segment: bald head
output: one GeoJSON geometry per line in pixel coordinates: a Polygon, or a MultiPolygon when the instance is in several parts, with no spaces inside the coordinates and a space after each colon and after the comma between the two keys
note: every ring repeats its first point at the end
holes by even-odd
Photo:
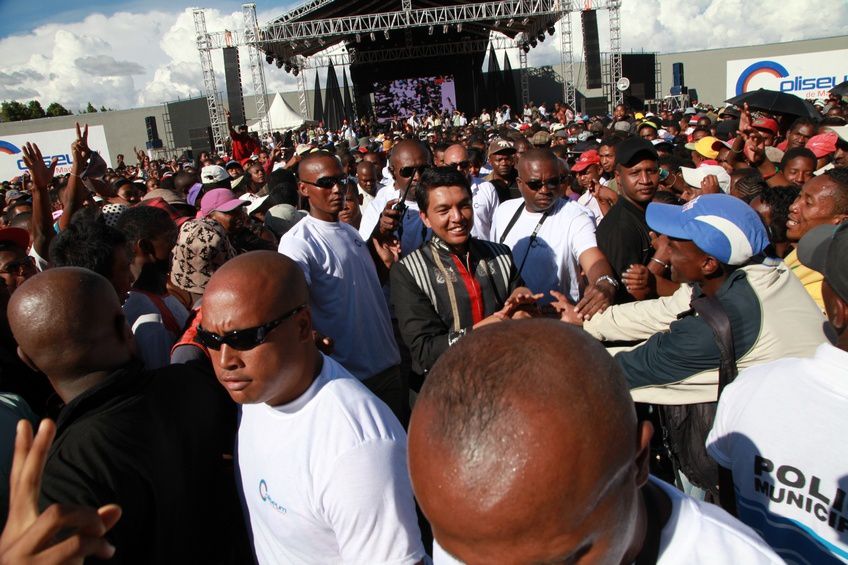
{"type": "Polygon", "coordinates": [[[269,308],[286,310],[297,305],[309,302],[308,289],[303,272],[291,259],[277,252],[269,251],[256,251],[238,256],[226,262],[210,279],[204,297],[205,311],[222,301],[249,302],[254,310],[265,310],[266,315],[269,308]]]}
{"type": "MultiPolygon", "coordinates": [[[[581,528],[593,528],[607,516],[597,516],[598,508],[606,512],[608,495],[623,503],[607,517],[611,524],[622,519],[624,538],[633,526],[626,521],[636,506],[638,487],[636,457],[640,442],[634,407],[625,381],[609,353],[586,333],[551,319],[501,323],[469,334],[442,356],[428,376],[415,405],[409,430],[409,459],[413,488],[439,542],[446,550],[467,563],[498,562],[546,562],[566,554],[582,537],[581,528]]],[[[614,549],[624,555],[623,545],[614,549]]]]}
{"type": "Polygon", "coordinates": [[[393,168],[398,169],[407,166],[408,162],[415,164],[421,164],[426,163],[429,158],[429,153],[422,143],[416,140],[402,140],[393,147],[391,151],[390,162],[393,168]]]}
{"type": "Polygon", "coordinates": [[[56,380],[73,379],[95,371],[111,371],[128,362],[132,356],[132,339],[125,321],[116,292],[110,282],[104,277],[86,269],[71,267],[62,267],[48,270],[26,281],[14,294],[9,302],[8,313],[11,329],[21,350],[33,364],[45,373],[56,386],[56,380]]]}
{"type": "Polygon", "coordinates": [[[273,251],[256,251],[236,257],[223,265],[211,278],[204,295],[202,327],[199,331],[217,335],[220,341],[210,346],[210,356],[216,375],[233,400],[241,404],[265,403],[275,407],[297,399],[311,384],[321,367],[321,359],[314,342],[309,308],[302,308],[309,303],[308,288],[302,271],[291,259],[273,251]],[[238,332],[246,341],[235,341],[232,332],[238,332]]]}
{"type": "Polygon", "coordinates": [[[521,158],[518,162],[518,171],[522,178],[526,178],[529,170],[535,163],[552,162],[558,166],[558,161],[556,156],[550,149],[540,148],[535,148],[529,150],[522,154],[521,158]]]}
{"type": "Polygon", "coordinates": [[[468,160],[468,152],[465,146],[458,144],[454,144],[447,148],[444,153],[444,161],[446,165],[451,165],[468,160]]]}

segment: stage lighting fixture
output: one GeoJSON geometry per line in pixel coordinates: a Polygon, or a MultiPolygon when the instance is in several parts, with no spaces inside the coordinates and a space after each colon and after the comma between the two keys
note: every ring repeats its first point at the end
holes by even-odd
{"type": "Polygon", "coordinates": [[[444,25],[442,30],[444,34],[447,34],[449,29],[449,27],[448,25],[444,25]]]}
{"type": "Polygon", "coordinates": [[[538,34],[537,38],[539,42],[544,42],[545,38],[545,37],[544,33],[539,33],[539,36],[538,34]]]}
{"type": "Polygon", "coordinates": [[[497,20],[495,20],[493,27],[500,27],[500,23],[501,23],[499,19],[497,20]]]}
{"type": "Polygon", "coordinates": [[[304,46],[308,48],[310,46],[310,42],[308,40],[304,40],[304,46]]]}
{"type": "Polygon", "coordinates": [[[536,48],[538,44],[536,40],[534,39],[530,41],[530,44],[532,48],[536,48]]]}
{"type": "Polygon", "coordinates": [[[462,31],[462,23],[458,23],[460,24],[457,24],[457,31],[460,32],[462,31]]]}
{"type": "Polygon", "coordinates": [[[525,26],[529,23],[529,18],[524,18],[522,21],[522,25],[526,25],[525,26]]]}
{"type": "Polygon", "coordinates": [[[550,25],[547,29],[548,34],[551,36],[553,36],[555,32],[555,27],[552,25],[550,25]]]}
{"type": "Polygon", "coordinates": [[[282,68],[284,64],[282,60],[277,58],[276,63],[277,68],[282,68]]]}
{"type": "Polygon", "coordinates": [[[524,44],[523,44],[522,48],[525,53],[528,53],[530,50],[530,48],[528,44],[526,43],[524,44]]]}
{"type": "Polygon", "coordinates": [[[428,35],[432,36],[434,33],[434,28],[431,24],[428,28],[428,35]]]}
{"type": "Polygon", "coordinates": [[[512,18],[510,18],[507,23],[507,27],[512,27],[512,26],[514,23],[514,19],[512,18]]]}
{"type": "Polygon", "coordinates": [[[357,33],[355,37],[357,43],[361,43],[361,34],[357,33]]]}
{"type": "Polygon", "coordinates": [[[384,30],[384,36],[387,41],[390,37],[390,34],[388,30],[384,30]]]}
{"type": "Polygon", "coordinates": [[[266,61],[268,64],[272,64],[274,60],[274,58],[272,55],[268,54],[266,56],[266,61]]]}
{"type": "Polygon", "coordinates": [[[290,73],[292,69],[290,63],[286,63],[284,67],[285,72],[290,73]]]}
{"type": "Polygon", "coordinates": [[[371,41],[376,41],[376,36],[374,32],[372,32],[371,31],[370,36],[371,41]]]}

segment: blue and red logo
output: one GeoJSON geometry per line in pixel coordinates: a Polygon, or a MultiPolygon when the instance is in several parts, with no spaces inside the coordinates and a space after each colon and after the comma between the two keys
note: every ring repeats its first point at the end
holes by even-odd
{"type": "Polygon", "coordinates": [[[742,94],[748,91],[748,86],[752,79],[761,75],[768,75],[777,78],[782,78],[787,77],[789,73],[784,66],[774,61],[766,60],[759,61],[747,67],[740,75],[736,85],[736,95],[742,94]]]}
{"type": "Polygon", "coordinates": [[[0,140],[0,154],[4,154],[9,155],[17,154],[21,152],[20,148],[6,141],[0,140]]]}

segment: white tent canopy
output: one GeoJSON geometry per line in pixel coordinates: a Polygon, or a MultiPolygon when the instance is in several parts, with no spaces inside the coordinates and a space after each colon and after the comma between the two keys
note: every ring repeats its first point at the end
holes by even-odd
{"type": "MultiPolygon", "coordinates": [[[[272,131],[296,129],[304,124],[306,120],[297,112],[288,105],[282,97],[277,91],[269,108],[268,114],[272,131]]],[[[259,131],[261,122],[257,121],[248,127],[250,132],[259,131]]]]}

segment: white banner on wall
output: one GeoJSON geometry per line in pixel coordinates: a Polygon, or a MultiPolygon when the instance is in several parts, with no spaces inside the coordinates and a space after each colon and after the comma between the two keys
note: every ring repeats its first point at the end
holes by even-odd
{"type": "Polygon", "coordinates": [[[727,61],[727,99],[743,93],[762,88],[790,93],[805,99],[827,99],[830,89],[848,79],[848,49],[779,56],[727,61]]]}
{"type": "MultiPolygon", "coordinates": [[[[9,180],[20,175],[27,170],[23,160],[23,147],[26,142],[37,143],[48,166],[54,156],[58,158],[55,174],[58,175],[70,172],[72,163],[71,144],[76,140],[76,133],[75,128],[16,135],[0,136],[0,180],[9,180]]],[[[89,126],[88,137],[88,144],[91,149],[99,153],[108,164],[112,164],[107,144],[103,125],[89,126]]]]}

